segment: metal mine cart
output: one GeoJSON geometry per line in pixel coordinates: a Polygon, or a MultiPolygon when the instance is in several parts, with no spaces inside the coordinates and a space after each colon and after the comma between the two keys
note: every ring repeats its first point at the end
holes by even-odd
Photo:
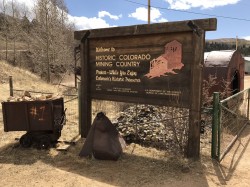
{"type": "Polygon", "coordinates": [[[33,143],[41,149],[47,149],[51,144],[56,143],[58,139],[61,135],[61,131],[66,120],[64,106],[63,98],[59,98],[55,99],[48,100],[30,101],[19,101],[2,102],[2,106],[4,125],[4,132],[15,131],[27,131],[27,133],[21,136],[20,141],[21,146],[26,148],[30,147],[33,143]]]}

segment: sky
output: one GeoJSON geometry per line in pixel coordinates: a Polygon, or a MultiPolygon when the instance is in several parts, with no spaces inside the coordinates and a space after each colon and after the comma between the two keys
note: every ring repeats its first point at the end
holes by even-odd
{"type": "MultiPolygon", "coordinates": [[[[236,38],[236,37],[250,40],[250,16],[249,12],[250,8],[250,0],[151,0],[151,23],[169,22],[200,19],[213,18],[217,18],[217,31],[206,31],[206,39],[229,38],[236,38]]],[[[75,24],[77,30],[83,30],[99,28],[103,28],[121,26],[126,26],[142,24],[147,24],[148,22],[147,8],[148,0],[64,0],[69,12],[69,20],[75,24]]],[[[23,3],[31,9],[34,4],[35,0],[15,0],[16,2],[23,3]]],[[[0,0],[1,3],[4,0],[0,0]]]]}
{"type": "MultiPolygon", "coordinates": [[[[151,23],[168,22],[199,19],[212,18],[217,18],[217,30],[206,32],[206,39],[229,38],[234,38],[236,37],[250,40],[250,16],[249,12],[250,8],[250,0],[151,0],[151,23]]],[[[84,0],[64,0],[69,10],[69,13],[75,21],[77,28],[81,30],[84,29],[89,29],[116,26],[125,26],[141,24],[147,24],[147,8],[148,0],[90,0],[92,1],[84,0]]]]}

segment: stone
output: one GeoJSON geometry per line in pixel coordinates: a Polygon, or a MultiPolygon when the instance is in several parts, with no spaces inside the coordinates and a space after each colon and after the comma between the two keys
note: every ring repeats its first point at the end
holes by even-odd
{"type": "Polygon", "coordinates": [[[31,97],[31,95],[28,91],[24,91],[23,96],[30,97],[31,97]]]}
{"type": "Polygon", "coordinates": [[[162,107],[147,105],[138,105],[136,106],[134,105],[127,108],[118,116],[116,120],[118,121],[117,126],[118,130],[122,133],[123,137],[126,136],[125,140],[127,143],[138,142],[143,145],[160,147],[171,150],[177,147],[175,138],[174,133],[176,131],[178,136],[183,136],[185,124],[188,118],[181,119],[175,120],[164,120],[166,119],[170,119],[173,117],[182,116],[186,116],[188,113],[188,109],[179,109],[172,107],[162,107]]]}

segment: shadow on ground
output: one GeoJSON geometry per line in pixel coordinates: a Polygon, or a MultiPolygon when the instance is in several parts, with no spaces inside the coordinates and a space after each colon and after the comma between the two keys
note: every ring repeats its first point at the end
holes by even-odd
{"type": "Polygon", "coordinates": [[[146,149],[136,144],[131,144],[122,156],[118,161],[104,161],[93,159],[78,158],[78,155],[83,145],[83,141],[81,138],[75,145],[70,147],[68,151],[60,152],[53,148],[49,150],[38,150],[33,148],[25,149],[20,147],[17,142],[6,145],[0,148],[0,164],[28,165],[30,166],[40,161],[53,169],[54,168],[75,174],[81,178],[81,176],[110,185],[119,186],[182,186],[187,184],[189,185],[196,186],[209,187],[205,176],[204,169],[200,161],[193,162],[166,155],[153,155],[157,153],[148,148],[148,152],[152,151],[150,158],[140,153],[146,149]]]}
{"type": "Polygon", "coordinates": [[[222,185],[226,185],[228,181],[232,178],[238,166],[241,161],[244,154],[246,154],[247,150],[248,148],[249,150],[250,136],[250,127],[248,124],[238,139],[233,146],[225,156],[223,160],[219,163],[215,161],[213,162],[213,166],[218,179],[222,185]]]}

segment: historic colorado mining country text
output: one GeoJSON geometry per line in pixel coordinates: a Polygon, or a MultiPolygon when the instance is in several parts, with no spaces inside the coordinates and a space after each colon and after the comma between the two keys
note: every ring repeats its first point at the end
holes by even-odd
{"type": "MultiPolygon", "coordinates": [[[[150,62],[151,56],[150,54],[126,54],[115,56],[117,55],[111,54],[109,55],[96,55],[96,80],[99,81],[121,82],[141,82],[140,78],[138,78],[138,72],[134,69],[140,68],[141,62],[146,60],[150,62]],[[107,67],[111,68],[107,70],[101,70],[100,68],[102,67],[107,67]],[[126,70],[123,69],[126,68],[126,70]]],[[[109,48],[97,47],[96,49],[96,53],[106,51],[115,52],[115,48],[113,47],[109,48]]]]}

